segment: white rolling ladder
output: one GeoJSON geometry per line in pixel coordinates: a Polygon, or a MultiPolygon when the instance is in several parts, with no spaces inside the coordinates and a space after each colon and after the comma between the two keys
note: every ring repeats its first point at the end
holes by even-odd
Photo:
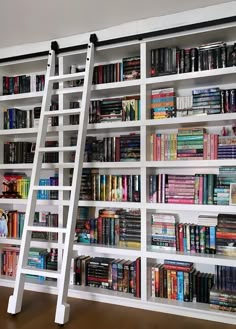
{"type": "Polygon", "coordinates": [[[86,137],[89,112],[89,107],[92,81],[94,64],[94,45],[97,40],[96,35],[91,35],[86,57],[85,72],[79,73],[55,76],[55,69],[56,43],[52,43],[52,49],[49,53],[48,64],[45,79],[45,85],[35,151],[34,160],[26,210],[25,219],[16,277],[13,295],[10,295],[7,312],[11,314],[15,314],[21,311],[25,280],[26,275],[36,275],[58,279],[58,294],[55,319],[55,322],[62,325],[69,320],[69,313],[70,307],[67,301],[71,261],[77,213],[80,191],[84,152],[86,137]],[[30,248],[31,238],[32,231],[65,233],[64,246],[61,267],[59,271],[45,270],[37,269],[27,266],[27,262],[30,248]],[[34,217],[37,201],[37,191],[42,190],[70,191],[68,215],[66,223],[66,227],[45,227],[33,226],[34,217]],[[44,153],[53,151],[62,152],[72,151],[71,150],[75,151],[75,156],[72,182],[71,186],[39,186],[39,182],[42,163],[44,153]],[[71,114],[80,114],[80,121],[77,140],[77,145],[73,147],[64,146],[55,148],[45,147],[45,143],[47,134],[48,118],[55,116],[73,115],[71,114]],[[84,78],[84,82],[81,107],[78,109],[50,111],[51,98],[53,91],[53,83],[76,80],[84,78]]]}

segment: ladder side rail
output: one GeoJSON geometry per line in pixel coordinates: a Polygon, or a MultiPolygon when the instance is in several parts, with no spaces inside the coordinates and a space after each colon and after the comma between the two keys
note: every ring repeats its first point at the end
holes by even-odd
{"type": "Polygon", "coordinates": [[[75,226],[79,200],[80,188],[83,165],[85,144],[89,113],[89,107],[94,64],[94,44],[89,42],[86,61],[85,74],[81,107],[80,122],[77,140],[77,149],[75,157],[70,200],[70,205],[67,220],[67,233],[65,237],[63,258],[61,270],[61,278],[60,278],[55,322],[59,324],[63,324],[69,320],[69,306],[66,302],[68,291],[71,260],[73,248],[75,226]]]}
{"type": "Polygon", "coordinates": [[[47,131],[47,127],[48,117],[43,115],[46,109],[50,107],[52,91],[52,82],[48,81],[50,76],[54,75],[55,69],[55,53],[52,49],[49,54],[47,70],[45,78],[45,84],[40,117],[35,151],[32,171],[27,203],[24,223],[24,227],[22,235],[21,244],[18,263],[13,295],[10,296],[8,306],[7,312],[11,314],[17,313],[21,311],[22,302],[24,289],[25,277],[21,272],[22,268],[27,265],[28,255],[30,247],[31,235],[31,231],[27,230],[28,225],[33,225],[33,222],[36,204],[37,196],[37,192],[33,188],[35,184],[39,181],[40,174],[40,170],[42,166],[42,162],[43,156],[42,152],[39,152],[39,148],[43,145],[44,146],[47,131]]]}

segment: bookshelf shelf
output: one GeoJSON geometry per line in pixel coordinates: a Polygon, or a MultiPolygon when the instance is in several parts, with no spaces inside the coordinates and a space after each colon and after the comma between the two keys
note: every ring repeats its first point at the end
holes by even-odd
{"type": "MultiPolygon", "coordinates": [[[[136,133],[140,134],[140,161],[118,162],[84,162],[83,167],[88,172],[103,175],[140,175],[141,187],[138,188],[142,202],[123,202],[80,200],[77,206],[86,208],[84,212],[89,211],[89,218],[97,218],[103,208],[128,209],[140,210],[141,221],[136,224],[141,235],[141,249],[135,249],[104,245],[73,243],[73,256],[86,255],[93,257],[108,257],[134,260],[141,256],[141,299],[128,294],[115,292],[110,290],[70,285],[68,296],[157,311],[234,324],[236,323],[236,316],[232,313],[210,309],[209,305],[193,302],[186,303],[162,298],[150,298],[151,282],[150,263],[157,260],[167,260],[193,262],[206,272],[216,272],[214,265],[236,267],[236,257],[207,254],[194,254],[161,250],[151,246],[150,238],[152,230],[151,215],[161,213],[170,213],[178,215],[179,223],[197,223],[198,215],[236,214],[236,206],[229,205],[148,203],[150,190],[148,186],[150,175],[199,175],[218,174],[220,167],[236,167],[236,159],[213,160],[147,161],[154,158],[150,151],[150,134],[176,134],[179,128],[205,127],[208,134],[220,134],[223,126],[232,132],[232,126],[236,126],[236,112],[206,115],[189,116],[155,120],[150,118],[151,90],[163,88],[175,88],[174,95],[179,97],[192,95],[192,89],[213,88],[218,87],[222,90],[236,90],[236,67],[230,67],[186,73],[148,77],[151,71],[151,51],[156,48],[171,47],[183,47],[187,49],[218,40],[218,31],[224,37],[226,42],[235,40],[236,23],[231,26],[226,25],[217,27],[217,31],[207,30],[182,32],[175,39],[164,35],[148,40],[138,40],[131,43],[103,47],[96,52],[95,65],[121,63],[123,58],[140,55],[141,79],[92,85],[91,101],[122,97],[136,95],[140,95],[140,120],[107,122],[88,124],[88,136],[97,137],[98,140],[136,133]],[[197,38],[194,42],[191,37],[197,34],[197,38]]],[[[77,102],[81,102],[83,87],[76,84],[61,83],[59,89],[53,91],[53,100],[57,99],[60,110],[79,107],[77,102]],[[75,85],[75,87],[65,87],[75,85]]],[[[43,92],[33,92],[21,94],[0,96],[0,105],[2,110],[11,107],[28,110],[42,103],[43,92]]],[[[49,127],[49,139],[59,141],[59,147],[71,145],[71,137],[75,137],[80,126],[68,116],[59,118],[59,126],[49,127]]],[[[34,142],[37,135],[37,128],[13,129],[3,130],[3,111],[1,111],[0,124],[0,157],[3,163],[3,142],[29,140],[34,142]]],[[[59,200],[39,200],[37,208],[44,212],[53,210],[58,215],[59,227],[65,227],[65,216],[70,202],[68,192],[59,192],[59,200]]],[[[59,163],[43,163],[42,168],[46,173],[56,172],[62,184],[69,185],[68,181],[71,176],[69,169],[75,168],[69,153],[65,155],[60,152],[59,163]]],[[[73,65],[79,65],[84,61],[86,53],[82,51],[59,55],[59,75],[68,74],[73,65]]],[[[31,280],[27,279],[26,289],[57,294],[56,282],[31,280]]],[[[14,76],[14,70],[21,75],[28,64],[31,72],[36,63],[36,70],[47,64],[44,57],[39,64],[33,60],[14,63],[9,72],[9,76],[14,76]]],[[[2,199],[0,205],[1,209],[25,211],[27,199],[2,199]]],[[[63,245],[63,235],[59,234],[58,241],[33,240],[31,245],[40,248],[57,248],[62,255],[63,245]]],[[[18,172],[33,170],[33,163],[13,164],[0,163],[1,178],[5,171],[18,172]]],[[[21,239],[0,238],[0,249],[6,246],[21,245],[21,239]]],[[[0,286],[13,287],[14,278],[0,276],[0,286]]],[[[99,121],[101,113],[100,102],[97,113],[90,113],[90,122],[99,121]]],[[[114,120],[129,119],[126,112],[119,112],[114,120]]],[[[114,119],[109,113],[100,120],[114,119]]],[[[0,70],[4,76],[4,64],[0,64],[0,70]]],[[[8,62],[6,68],[11,66],[8,62]]]]}
{"type": "Polygon", "coordinates": [[[222,113],[224,114],[204,115],[194,116],[180,117],[169,119],[156,120],[150,119],[152,120],[146,120],[145,125],[148,127],[157,127],[161,129],[165,129],[185,127],[203,126],[208,127],[219,125],[225,125],[234,124],[236,121],[236,113],[222,113]]]}
{"type": "MultiPolygon", "coordinates": [[[[4,129],[0,130],[0,136],[13,137],[25,137],[26,134],[27,138],[32,136],[36,136],[38,130],[35,126],[35,128],[10,129],[4,129]]],[[[51,134],[51,135],[55,134],[59,131],[58,127],[48,127],[49,135],[51,134]]]]}
{"type": "MultiPolygon", "coordinates": [[[[13,205],[11,204],[18,205],[26,205],[27,203],[27,199],[16,199],[0,198],[0,205],[13,205]]],[[[57,200],[38,200],[38,205],[49,206],[56,206],[60,205],[60,202],[57,200]]],[[[69,203],[69,201],[64,201],[64,203],[68,205],[69,203]]]]}
{"type": "Polygon", "coordinates": [[[29,105],[29,102],[32,101],[35,103],[42,102],[43,92],[28,92],[30,93],[25,93],[9,95],[0,96],[0,102],[9,103],[17,101],[21,101],[21,105],[24,101],[28,103],[26,104],[29,105]]]}
{"type": "Polygon", "coordinates": [[[124,305],[128,306],[130,302],[130,304],[135,303],[139,304],[140,300],[130,294],[106,289],[101,289],[90,287],[73,286],[73,289],[70,285],[69,292],[69,296],[74,297],[75,293],[80,295],[82,299],[91,299],[97,301],[105,302],[106,299],[109,298],[110,302],[114,304],[120,304],[121,301],[123,306],[124,305]]]}
{"type": "MultiPolygon", "coordinates": [[[[104,97],[105,98],[117,96],[121,96],[125,94],[136,94],[140,92],[140,80],[136,79],[138,80],[123,81],[111,83],[93,85],[91,91],[92,89],[91,97],[94,98],[100,98],[104,97]]],[[[64,88],[63,90],[59,91],[59,95],[61,93],[65,95],[82,94],[83,88],[84,87],[74,87],[72,88],[64,88]]]]}
{"type": "Polygon", "coordinates": [[[186,88],[199,88],[204,87],[208,85],[215,85],[217,80],[217,85],[220,83],[224,84],[229,83],[234,83],[235,79],[236,67],[228,67],[226,68],[222,68],[213,70],[209,70],[194,72],[162,76],[160,77],[152,77],[146,79],[146,84],[154,89],[155,88],[169,87],[186,88]]]}
{"type": "Polygon", "coordinates": [[[140,253],[140,250],[138,250],[127,248],[123,248],[115,246],[107,246],[87,245],[79,243],[74,243],[73,248],[73,250],[79,251],[82,254],[103,254],[107,256],[107,255],[131,257],[138,257],[140,253]]]}
{"type": "MultiPolygon", "coordinates": [[[[78,251],[82,254],[98,254],[111,255],[112,257],[117,256],[136,257],[138,257],[141,251],[137,249],[125,248],[114,246],[107,246],[87,244],[78,243],[74,242],[73,249],[73,250],[78,252],[78,251]]],[[[32,245],[33,247],[42,248],[58,248],[58,242],[56,241],[33,240],[32,240],[32,245]]],[[[21,239],[17,238],[1,238],[0,236],[0,244],[5,246],[10,245],[15,245],[20,246],[21,244],[21,239]]],[[[63,244],[61,247],[63,248],[63,244]]]]}
{"type": "Polygon", "coordinates": [[[146,167],[149,168],[209,168],[207,167],[214,168],[218,168],[221,166],[235,166],[236,164],[236,160],[232,159],[228,160],[222,160],[219,159],[215,160],[190,160],[192,161],[187,160],[167,161],[147,161],[146,163],[146,167]]]}
{"type": "Polygon", "coordinates": [[[79,201],[79,206],[84,207],[93,207],[110,208],[108,207],[117,208],[140,209],[141,207],[141,203],[137,202],[124,202],[106,201],[79,201]]]}
{"type": "Polygon", "coordinates": [[[133,162],[124,161],[124,162],[90,162],[84,163],[83,167],[86,168],[122,168],[140,168],[142,163],[133,161],[133,162]]]}
{"type": "MultiPolygon", "coordinates": [[[[104,132],[113,132],[126,131],[126,132],[130,130],[133,131],[133,129],[140,129],[141,123],[140,121],[122,121],[120,122],[108,122],[92,124],[88,124],[88,134],[94,133],[99,134],[104,132]]],[[[63,131],[72,133],[70,132],[78,131],[79,126],[77,125],[67,125],[63,127],[63,131]]]]}
{"type": "MultiPolygon", "coordinates": [[[[149,298],[146,300],[140,300],[127,294],[119,292],[116,292],[104,289],[100,289],[89,287],[71,286],[70,284],[68,294],[69,297],[78,298],[78,294],[81,299],[86,299],[101,302],[108,302],[112,304],[138,308],[166,313],[170,313],[178,315],[193,317],[195,318],[209,320],[222,322],[230,324],[235,324],[235,315],[232,313],[224,312],[210,309],[209,305],[200,303],[187,303],[159,298],[149,298]]],[[[51,281],[40,281],[26,278],[26,289],[33,291],[37,290],[39,292],[55,294],[57,293],[56,283],[51,281]]],[[[12,287],[14,286],[14,279],[10,277],[5,278],[1,275],[0,280],[1,286],[12,287]]]]}
{"type": "Polygon", "coordinates": [[[236,266],[236,261],[235,257],[227,256],[223,256],[215,254],[214,255],[206,254],[193,254],[174,251],[173,252],[162,250],[155,250],[155,247],[150,246],[147,249],[146,257],[149,258],[166,259],[170,259],[178,261],[195,262],[193,263],[204,264],[209,265],[209,264],[213,265],[230,266],[236,266]]]}
{"type": "MultiPolygon", "coordinates": [[[[23,163],[21,164],[0,164],[0,170],[32,170],[33,166],[33,164],[32,163],[26,164],[28,163],[24,164],[23,163]]],[[[57,169],[60,167],[62,167],[62,165],[58,164],[45,163],[42,165],[42,169],[48,170],[52,170],[57,169]]],[[[73,168],[73,163],[68,163],[70,164],[66,165],[66,168],[73,168]]]]}
{"type": "Polygon", "coordinates": [[[146,205],[146,209],[149,210],[160,210],[168,212],[169,210],[178,212],[179,211],[194,211],[204,213],[212,212],[219,213],[235,213],[235,206],[225,205],[226,206],[215,205],[211,205],[183,204],[178,204],[158,203],[147,203],[146,205]]]}
{"type": "MultiPolygon", "coordinates": [[[[36,240],[32,240],[32,246],[38,248],[58,248],[58,243],[54,241],[46,241],[40,240],[42,241],[36,240]]],[[[15,245],[20,246],[21,244],[21,239],[15,238],[0,238],[0,244],[3,245],[15,245]]]]}
{"type": "Polygon", "coordinates": [[[170,309],[172,313],[178,315],[188,316],[196,318],[201,319],[216,321],[222,322],[230,324],[235,324],[236,318],[235,313],[226,312],[210,309],[209,305],[203,303],[187,302],[183,302],[161,298],[156,298],[152,297],[148,299],[149,307],[154,310],[159,310],[160,312],[169,313],[170,309]]]}

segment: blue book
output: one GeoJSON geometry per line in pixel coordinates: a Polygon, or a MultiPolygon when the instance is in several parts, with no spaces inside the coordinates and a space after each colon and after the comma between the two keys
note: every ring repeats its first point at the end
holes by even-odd
{"type": "Polygon", "coordinates": [[[184,273],[181,271],[177,271],[177,300],[182,301],[184,300],[184,273]]]}

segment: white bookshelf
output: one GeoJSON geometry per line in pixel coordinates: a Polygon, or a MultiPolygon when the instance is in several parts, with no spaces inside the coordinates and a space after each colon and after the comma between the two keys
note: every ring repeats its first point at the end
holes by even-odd
{"type": "MultiPolygon", "coordinates": [[[[96,64],[120,62],[123,57],[141,54],[141,78],[137,80],[125,81],[114,83],[96,85],[92,87],[92,99],[100,99],[112,97],[120,97],[128,95],[140,94],[141,106],[141,120],[135,121],[88,124],[88,135],[111,136],[133,132],[140,133],[141,143],[141,160],[137,162],[105,162],[83,163],[84,168],[98,169],[102,172],[125,174],[130,171],[141,175],[141,202],[80,201],[78,205],[82,207],[101,208],[109,208],[140,209],[141,215],[141,250],[95,245],[87,245],[75,243],[73,247],[73,255],[103,256],[130,259],[141,257],[141,300],[128,294],[87,287],[69,286],[69,297],[81,298],[157,311],[234,324],[236,323],[236,314],[213,310],[206,304],[191,302],[187,303],[160,298],[152,298],[150,292],[150,263],[166,259],[189,261],[199,264],[207,271],[216,265],[229,266],[236,266],[236,261],[234,257],[217,255],[195,254],[157,250],[148,243],[149,222],[150,214],[157,212],[172,212],[184,217],[202,214],[235,213],[236,206],[197,205],[153,203],[147,202],[147,178],[150,173],[168,172],[193,174],[196,170],[208,173],[212,170],[215,174],[220,166],[231,166],[236,165],[236,160],[154,161],[149,161],[149,135],[155,131],[168,132],[175,131],[181,127],[205,127],[213,130],[222,126],[230,126],[236,123],[236,113],[154,120],[150,119],[149,100],[150,90],[165,87],[174,87],[177,93],[184,95],[190,94],[192,89],[218,86],[228,88],[236,88],[236,67],[230,67],[221,69],[156,77],[148,77],[150,49],[174,44],[169,35],[135,42],[103,47],[97,50],[95,60],[96,64]]],[[[40,103],[44,92],[32,92],[24,94],[0,96],[0,120],[2,116],[2,109],[9,106],[23,107],[40,103]]],[[[195,40],[192,40],[190,32],[176,35],[175,44],[186,48],[206,42],[218,40],[217,33],[212,28],[192,32],[195,40]]],[[[21,74],[23,68],[27,74],[42,71],[46,65],[45,58],[41,58],[38,62],[28,60],[21,62],[8,63],[4,71],[4,65],[0,65],[0,75],[9,74],[21,74]]],[[[0,125],[0,152],[3,152],[3,142],[7,140],[35,140],[38,128],[4,130],[0,125]]],[[[52,96],[57,98],[59,103],[59,109],[67,108],[70,101],[81,101],[82,87],[65,87],[61,82],[59,88],[52,96]]],[[[58,139],[59,147],[63,145],[63,141],[74,135],[79,130],[79,125],[71,125],[63,118],[59,118],[59,127],[49,127],[50,137],[58,139]]],[[[63,201],[63,192],[59,192],[59,200],[39,200],[38,205],[44,209],[56,208],[59,216],[59,226],[64,227],[64,205],[68,209],[69,201],[63,201]]],[[[68,73],[68,67],[72,64],[82,62],[86,52],[81,51],[59,55],[59,75],[68,73]]],[[[69,169],[75,165],[71,162],[63,163],[63,155],[61,151],[58,164],[43,164],[42,169],[51,172],[56,170],[61,181],[67,178],[69,169]]],[[[57,288],[55,282],[48,282],[26,281],[26,289],[57,294],[57,288]]],[[[33,164],[6,164],[0,163],[0,177],[6,171],[32,171],[33,164]]],[[[25,210],[27,199],[0,199],[0,207],[8,209],[20,207],[25,210]]],[[[218,28],[226,41],[233,42],[236,38],[236,24],[218,28]]],[[[58,242],[33,241],[32,246],[63,249],[63,234],[60,233],[58,242]]],[[[0,249],[7,245],[22,245],[19,239],[0,238],[0,249]]],[[[13,287],[14,279],[0,276],[0,286],[13,287]]]]}

